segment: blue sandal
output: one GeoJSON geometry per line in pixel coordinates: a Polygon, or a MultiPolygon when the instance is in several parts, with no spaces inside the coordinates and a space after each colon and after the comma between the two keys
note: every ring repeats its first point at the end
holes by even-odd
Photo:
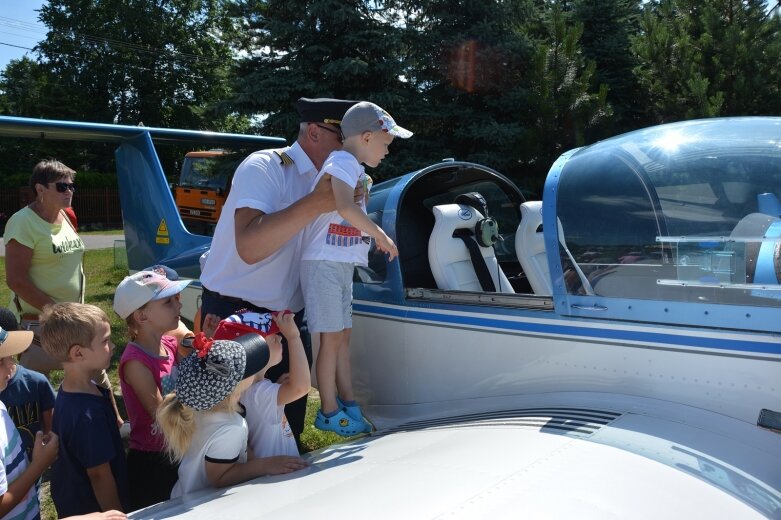
{"type": "Polygon", "coordinates": [[[359,405],[348,406],[337,396],[336,400],[338,407],[345,411],[348,416],[353,419],[363,424],[363,428],[362,433],[371,433],[373,428],[371,424],[362,414],[360,407],[359,405]]]}
{"type": "Polygon", "coordinates": [[[314,425],[317,428],[324,431],[331,431],[341,436],[348,437],[363,433],[365,428],[364,424],[350,417],[344,409],[340,409],[336,414],[330,417],[326,417],[322,412],[322,410],[318,410],[314,425]]]}

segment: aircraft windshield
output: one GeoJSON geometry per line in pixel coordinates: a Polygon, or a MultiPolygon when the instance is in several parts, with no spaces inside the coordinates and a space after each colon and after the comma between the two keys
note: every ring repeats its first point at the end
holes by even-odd
{"type": "Polygon", "coordinates": [[[695,121],[643,130],[593,145],[574,154],[563,167],[559,183],[557,210],[565,245],[561,256],[569,293],[620,297],[756,305],[776,305],[781,293],[778,283],[781,266],[778,249],[781,233],[781,119],[729,119],[695,121]]]}

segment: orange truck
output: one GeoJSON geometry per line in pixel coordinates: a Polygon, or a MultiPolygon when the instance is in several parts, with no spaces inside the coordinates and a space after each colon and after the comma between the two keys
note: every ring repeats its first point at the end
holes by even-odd
{"type": "Polygon", "coordinates": [[[186,154],[183,163],[179,180],[174,190],[174,196],[178,210],[183,222],[190,232],[201,234],[212,235],[229,191],[232,178],[236,168],[244,157],[243,155],[222,150],[211,150],[207,151],[193,151],[186,154]]]}

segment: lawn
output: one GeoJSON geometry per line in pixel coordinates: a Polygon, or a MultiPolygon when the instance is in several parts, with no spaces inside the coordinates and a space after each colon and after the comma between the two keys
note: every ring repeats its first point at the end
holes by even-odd
{"type": "MultiPolygon", "coordinates": [[[[118,380],[117,364],[127,340],[127,325],[113,312],[112,305],[115,288],[127,273],[126,268],[115,268],[114,249],[102,249],[100,250],[89,250],[85,253],[84,266],[87,281],[86,302],[99,306],[105,311],[111,321],[112,339],[116,347],[113,356],[112,365],[109,370],[109,375],[114,385],[114,391],[119,408],[124,416],[124,407],[118,380]]],[[[335,434],[322,432],[314,428],[313,423],[319,404],[316,391],[313,390],[308,401],[306,426],[302,436],[303,451],[311,451],[345,440],[335,434]]],[[[42,520],[57,519],[53,505],[49,497],[47,476],[44,475],[42,498],[42,520]]],[[[0,305],[8,305],[11,300],[11,294],[5,283],[5,259],[0,256],[0,305]]],[[[62,377],[61,372],[52,372],[50,379],[56,390],[62,377]]]]}

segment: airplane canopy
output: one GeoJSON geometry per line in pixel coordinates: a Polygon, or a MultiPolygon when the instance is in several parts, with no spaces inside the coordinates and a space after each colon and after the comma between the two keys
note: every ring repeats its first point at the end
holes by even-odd
{"type": "Polygon", "coordinates": [[[776,238],[781,236],[781,118],[731,118],[684,122],[644,129],[580,149],[558,161],[559,175],[550,175],[544,201],[555,200],[555,214],[548,212],[546,226],[559,227],[562,265],[567,293],[679,301],[771,305],[779,298],[779,258],[776,238]]]}

